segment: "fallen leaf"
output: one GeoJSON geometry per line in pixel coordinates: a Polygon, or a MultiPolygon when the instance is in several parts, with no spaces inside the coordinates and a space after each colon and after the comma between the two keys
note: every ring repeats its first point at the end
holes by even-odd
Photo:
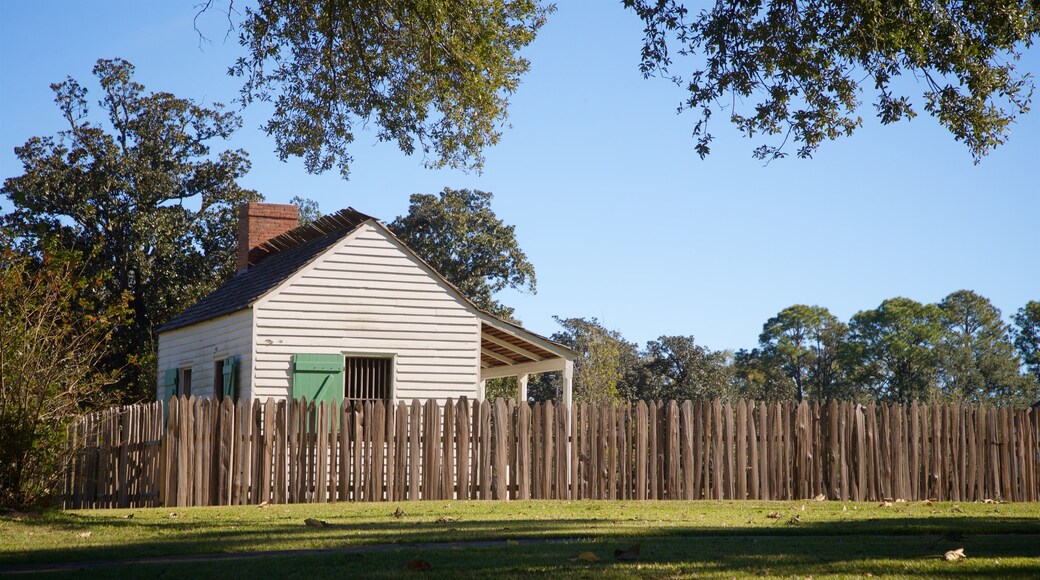
{"type": "Polygon", "coordinates": [[[396,518],[401,518],[404,514],[403,510],[399,507],[397,507],[395,511],[394,511],[392,515],[396,518]]]}
{"type": "Polygon", "coordinates": [[[800,516],[798,515],[794,515],[786,522],[787,524],[792,525],[799,524],[800,522],[800,516]]]}
{"type": "Polygon", "coordinates": [[[266,508],[270,505],[268,501],[264,501],[260,503],[259,503],[257,507],[260,508],[266,508]]]}
{"type": "Polygon", "coordinates": [[[575,558],[571,558],[570,561],[575,562],[580,561],[591,562],[595,562],[600,560],[593,552],[589,551],[585,551],[578,554],[575,558]]]}
{"type": "Polygon", "coordinates": [[[823,501],[827,500],[825,494],[820,494],[816,495],[813,499],[816,501],[823,501]]]}
{"type": "Polygon", "coordinates": [[[132,519],[134,516],[133,512],[124,516],[122,517],[125,519],[132,519]]]}
{"type": "Polygon", "coordinates": [[[906,503],[906,499],[898,498],[894,500],[896,504],[897,503],[906,503]]]}
{"type": "Polygon", "coordinates": [[[888,500],[886,500],[881,503],[879,507],[880,507],[884,508],[893,507],[894,503],[888,500]]]}
{"type": "Polygon", "coordinates": [[[783,515],[779,512],[771,512],[765,517],[772,519],[779,519],[783,515]]]}
{"type": "Polygon", "coordinates": [[[427,561],[419,558],[415,558],[409,562],[407,567],[414,571],[427,571],[432,569],[432,565],[427,561]]]}
{"type": "Polygon", "coordinates": [[[934,503],[930,500],[924,500],[922,503],[926,506],[932,506],[933,504],[934,503]]]}
{"type": "Polygon", "coordinates": [[[947,551],[944,555],[945,560],[950,561],[958,561],[966,559],[964,552],[964,548],[960,548],[955,550],[947,551]]]}
{"type": "Polygon", "coordinates": [[[171,513],[169,515],[170,518],[176,518],[180,516],[175,512],[171,513]]]}
{"type": "Polygon", "coordinates": [[[438,518],[435,522],[435,523],[442,524],[453,522],[454,520],[455,519],[443,516],[438,518]]]}
{"type": "Polygon", "coordinates": [[[311,518],[308,518],[304,520],[305,525],[310,527],[321,528],[329,526],[328,522],[311,518]]]}
{"type": "Polygon", "coordinates": [[[92,532],[88,531],[77,534],[79,538],[88,538],[91,536],[92,532]]]}
{"type": "Polygon", "coordinates": [[[847,512],[847,506],[843,504],[842,508],[842,512],[847,512]]]}
{"type": "Polygon", "coordinates": [[[615,549],[614,554],[615,559],[619,561],[631,561],[636,560],[639,556],[641,544],[638,543],[633,545],[627,550],[615,549]]]}

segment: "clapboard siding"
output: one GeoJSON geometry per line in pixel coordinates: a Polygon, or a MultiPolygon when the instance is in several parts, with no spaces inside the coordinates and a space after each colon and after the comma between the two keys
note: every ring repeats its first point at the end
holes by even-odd
{"type": "Polygon", "coordinates": [[[240,356],[239,379],[241,397],[249,397],[251,359],[252,313],[249,309],[238,312],[201,323],[165,332],[159,335],[157,397],[163,399],[163,379],[166,369],[183,368],[190,365],[192,369],[192,393],[197,397],[213,397],[214,365],[216,360],[235,355],[240,356]]]}
{"type": "Polygon", "coordinates": [[[453,295],[449,288],[430,274],[396,242],[372,225],[365,225],[254,306],[255,368],[253,375],[256,396],[284,398],[291,392],[291,356],[298,353],[321,354],[391,355],[395,357],[394,397],[398,399],[475,396],[478,378],[480,323],[475,313],[453,295]]]}

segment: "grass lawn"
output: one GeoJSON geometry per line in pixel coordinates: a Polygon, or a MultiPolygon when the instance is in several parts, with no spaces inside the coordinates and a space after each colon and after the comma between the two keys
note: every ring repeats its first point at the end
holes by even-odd
{"type": "Polygon", "coordinates": [[[325,504],[50,512],[33,516],[0,516],[0,574],[23,564],[137,559],[167,556],[285,550],[337,549],[341,551],[285,555],[227,561],[128,563],[82,569],[79,573],[93,577],[193,577],[219,574],[224,577],[392,577],[417,574],[407,566],[416,558],[430,563],[426,576],[465,577],[544,575],[571,577],[723,577],[744,576],[809,577],[848,576],[1040,577],[1040,504],[898,503],[886,508],[878,504],[804,501],[590,502],[537,501],[511,502],[437,502],[325,504]],[[495,546],[424,547],[410,544],[499,540],[495,546]],[[613,551],[641,543],[638,559],[616,562],[613,551]],[[967,558],[956,563],[943,560],[944,552],[962,547],[967,558]],[[378,550],[344,553],[343,548],[395,544],[378,550]],[[570,561],[587,550],[599,561],[570,561]],[[326,527],[305,526],[306,518],[326,521],[326,527]]]}

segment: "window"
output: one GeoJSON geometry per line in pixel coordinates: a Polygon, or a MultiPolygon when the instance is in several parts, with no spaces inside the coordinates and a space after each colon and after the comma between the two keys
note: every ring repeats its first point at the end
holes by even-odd
{"type": "Polygon", "coordinates": [[[357,357],[346,357],[345,366],[344,399],[350,401],[383,400],[389,400],[391,395],[393,358],[357,357]]]}
{"type": "Polygon", "coordinates": [[[187,397],[192,395],[192,369],[188,367],[180,369],[180,378],[178,386],[178,395],[187,397]]]}
{"type": "Polygon", "coordinates": [[[238,356],[231,356],[229,357],[215,360],[213,371],[213,390],[214,396],[218,401],[228,397],[233,401],[237,401],[239,396],[237,379],[238,371],[238,356]]]}

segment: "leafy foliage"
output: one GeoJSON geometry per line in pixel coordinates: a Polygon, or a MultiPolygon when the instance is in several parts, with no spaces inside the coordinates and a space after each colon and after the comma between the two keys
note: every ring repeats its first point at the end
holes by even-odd
{"type": "Polygon", "coordinates": [[[504,225],[491,208],[492,193],[475,190],[453,190],[446,187],[439,197],[428,194],[411,195],[408,215],[397,217],[388,227],[411,249],[482,309],[507,319],[511,318],[514,309],[502,305],[493,298],[494,294],[508,287],[534,293],[536,289],[535,271],[516,240],[514,226],[504,225]]]}
{"type": "Polygon", "coordinates": [[[1040,382],[1040,301],[1033,300],[1028,302],[1025,306],[1018,310],[1014,317],[1016,328],[1014,332],[1014,343],[1024,362],[1036,378],[1040,382]]]}
{"type": "Polygon", "coordinates": [[[815,401],[837,396],[841,370],[839,362],[841,348],[848,334],[848,328],[826,309],[818,306],[794,305],[783,310],[764,324],[759,340],[762,354],[772,366],[779,368],[794,383],[796,400],[801,401],[806,394],[815,401]]]}
{"type": "Polygon", "coordinates": [[[98,404],[105,399],[103,387],[110,384],[117,373],[102,366],[113,330],[127,317],[126,301],[117,296],[99,305],[94,286],[101,281],[91,274],[78,253],[65,250],[48,240],[41,241],[42,252],[37,256],[16,249],[8,232],[0,231],[0,356],[0,461],[0,506],[21,507],[39,504],[51,495],[66,465],[67,427],[84,406],[98,404]]]}
{"type": "MultiPolygon", "coordinates": [[[[550,338],[578,352],[573,371],[573,401],[578,402],[598,403],[617,399],[624,388],[625,377],[638,365],[638,350],[636,345],[625,340],[619,332],[607,329],[595,319],[553,317],[564,329],[553,334],[550,338]]],[[[561,381],[557,373],[543,373],[533,379],[529,387],[529,394],[538,400],[553,398],[561,381]]]]}
{"type": "Polygon", "coordinates": [[[877,118],[885,124],[916,117],[918,106],[908,93],[914,85],[899,79],[910,74],[923,85],[923,108],[969,148],[976,163],[991,150],[1006,141],[1011,123],[1028,109],[1034,86],[1028,75],[1017,72],[1015,64],[1023,47],[1029,47],[1040,32],[1040,8],[1031,0],[988,0],[970,3],[951,1],[910,3],[789,1],[721,0],[693,15],[681,0],[622,0],[643,20],[645,33],[641,67],[644,76],[660,74],[687,88],[690,93],[680,109],[693,109],[700,115],[693,132],[697,140],[696,150],[701,157],[708,155],[712,138],[708,124],[716,111],[728,114],[731,122],[748,137],[765,136],[772,139],[755,149],[757,159],[785,157],[785,143],[794,141],[799,157],[811,157],[822,142],[853,133],[863,123],[859,113],[861,94],[872,89],[877,118]],[[688,76],[671,73],[676,55],[691,62],[688,76]]]}
{"type": "Polygon", "coordinates": [[[876,399],[902,402],[915,400],[933,400],[937,395],[939,360],[934,349],[942,337],[941,313],[936,305],[919,303],[902,297],[885,300],[877,309],[859,312],[850,321],[850,354],[860,365],[858,380],[876,399]]]}
{"type": "Polygon", "coordinates": [[[240,188],[236,182],[250,168],[245,152],[235,149],[211,155],[210,142],[228,137],[241,125],[238,117],[215,103],[209,108],[164,92],[146,93],[144,87],[133,80],[134,66],[121,59],[99,60],[93,70],[101,88],[100,107],[104,120],[92,121],[87,88],[72,78],[52,86],[56,103],[68,127],[54,136],[34,137],[15,150],[25,174],[5,180],[2,191],[15,208],[3,218],[17,236],[37,245],[46,236],[56,235],[67,245],[81,250],[88,256],[85,273],[103,280],[97,295],[110,298],[129,294],[133,319],[117,331],[107,368],[135,367],[125,374],[120,388],[130,400],[150,395],[154,384],[154,329],[234,274],[238,204],[259,199],[257,193],[240,188]]]}
{"type": "Polygon", "coordinates": [[[692,400],[714,398],[728,398],[731,394],[731,367],[729,354],[722,351],[713,351],[701,345],[696,344],[693,336],[661,336],[656,340],[648,342],[645,349],[640,355],[640,363],[633,372],[629,373],[624,396],[633,399],[658,400],[692,400]]]}
{"type": "Polygon", "coordinates": [[[263,129],[275,138],[280,157],[301,156],[309,172],[318,173],[336,166],[346,178],[352,158],[348,151],[357,125],[375,125],[379,140],[395,142],[407,155],[421,149],[426,166],[481,169],[484,149],[497,143],[507,112],[508,98],[530,65],[518,52],[532,42],[553,6],[542,6],[535,0],[433,0],[421,2],[385,2],[370,0],[259,0],[255,9],[247,6],[239,40],[248,53],[231,68],[231,73],[244,79],[243,101],[273,101],[274,113],[263,129]]]}
{"type": "Polygon", "coordinates": [[[939,305],[945,332],[938,350],[944,394],[951,399],[961,401],[999,401],[1020,405],[1035,402],[1037,395],[1037,385],[1033,377],[1022,375],[1019,370],[1020,361],[1009,338],[1011,328],[1003,322],[1000,311],[992,305],[988,299],[968,290],[961,290],[946,297],[939,305]]]}

